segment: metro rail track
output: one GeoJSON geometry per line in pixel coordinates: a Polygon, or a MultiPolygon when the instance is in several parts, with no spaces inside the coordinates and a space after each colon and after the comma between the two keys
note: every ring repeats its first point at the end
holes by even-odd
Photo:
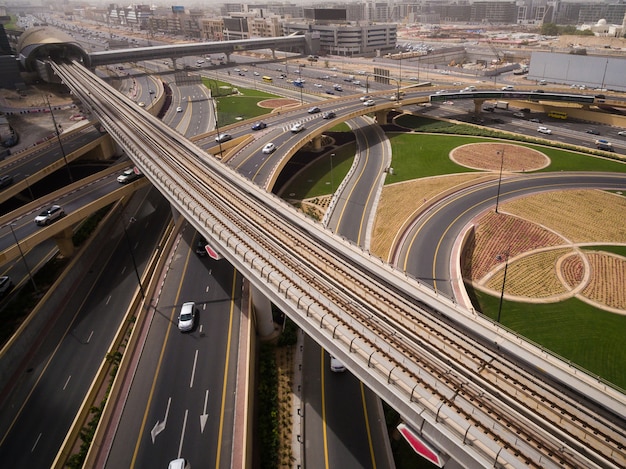
{"type": "Polygon", "coordinates": [[[425,421],[441,427],[464,446],[478,464],[507,468],[521,467],[610,468],[626,467],[626,427],[623,414],[602,402],[588,400],[537,370],[531,373],[532,363],[521,366],[474,331],[416,297],[417,286],[403,281],[403,276],[386,265],[380,274],[372,270],[371,263],[356,247],[350,247],[281,203],[218,162],[152,116],[137,116],[137,105],[100,80],[78,63],[51,65],[82,102],[89,106],[109,132],[123,141],[132,158],[145,175],[167,191],[168,198],[194,215],[195,225],[232,249],[242,261],[302,312],[301,317],[292,318],[299,324],[310,323],[345,349],[349,362],[394,392],[425,421]]]}

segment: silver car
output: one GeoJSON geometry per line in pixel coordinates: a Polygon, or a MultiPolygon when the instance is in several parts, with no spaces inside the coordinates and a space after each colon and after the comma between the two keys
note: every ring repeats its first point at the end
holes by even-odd
{"type": "Polygon", "coordinates": [[[194,326],[195,320],[195,314],[196,310],[194,302],[187,302],[182,305],[180,313],[178,319],[178,327],[181,332],[186,332],[192,330],[194,326]]]}
{"type": "Polygon", "coordinates": [[[34,220],[37,225],[41,226],[45,226],[62,217],[66,214],[65,213],[62,207],[58,205],[54,205],[42,211],[34,220]]]}

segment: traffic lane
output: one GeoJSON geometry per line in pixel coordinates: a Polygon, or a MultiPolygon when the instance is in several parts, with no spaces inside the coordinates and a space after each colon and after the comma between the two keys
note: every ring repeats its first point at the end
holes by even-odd
{"type": "Polygon", "coordinates": [[[372,450],[363,449],[363,441],[367,445],[369,440],[362,395],[361,384],[350,372],[336,373],[330,371],[328,354],[309,337],[305,335],[304,344],[303,367],[306,372],[303,377],[303,388],[305,436],[304,454],[306,467],[328,468],[339,467],[373,467],[371,459],[372,450]],[[345,401],[349,400],[353,403],[346,407],[345,401]]]}
{"type": "MultiPolygon", "coordinates": [[[[330,219],[329,226],[336,226],[335,231],[360,246],[364,246],[368,226],[373,213],[376,195],[380,189],[385,170],[391,160],[390,149],[385,135],[378,125],[372,125],[368,122],[366,126],[355,130],[357,137],[359,155],[357,156],[355,170],[348,184],[339,195],[336,204],[330,219]]],[[[337,179],[334,183],[336,188],[343,182],[337,179]]]]}
{"type": "MultiPolygon", "coordinates": [[[[59,161],[59,144],[57,139],[52,139],[47,142],[43,143],[32,150],[27,152],[22,156],[13,157],[9,159],[5,159],[0,166],[2,174],[8,174],[14,177],[15,182],[22,180],[26,174],[33,176],[39,171],[45,168],[51,164],[59,161]]],[[[103,135],[93,126],[88,126],[83,130],[66,135],[61,135],[62,144],[66,154],[70,154],[99,138],[103,135]]],[[[32,177],[32,183],[34,184],[36,178],[32,177]]]]}
{"type": "Polygon", "coordinates": [[[239,328],[240,297],[232,293],[240,290],[241,280],[226,261],[212,261],[192,253],[195,239],[191,229],[186,229],[183,240],[177,249],[161,294],[144,348],[153,352],[143,353],[118,428],[106,467],[157,467],[181,454],[197,465],[202,461],[220,461],[220,467],[229,467],[232,429],[235,384],[236,344],[231,338],[239,328]],[[196,301],[198,318],[194,331],[182,334],[177,327],[177,318],[182,302],[196,301]],[[157,423],[164,420],[170,402],[167,421],[161,432],[157,423]],[[201,426],[201,417],[207,409],[204,430],[201,426]],[[224,369],[228,352],[228,370],[224,369]]]}
{"type": "MultiPolygon", "coordinates": [[[[475,217],[485,210],[492,210],[495,206],[499,182],[495,179],[487,183],[461,191],[433,206],[411,226],[398,249],[397,265],[415,278],[434,287],[439,291],[449,296],[452,294],[451,281],[458,281],[462,279],[450,279],[450,271],[452,247],[462,229],[475,217]]],[[[600,188],[618,190],[626,190],[626,175],[603,173],[564,173],[554,174],[546,173],[503,179],[500,189],[499,203],[509,199],[542,191],[582,188],[600,188]]]]}
{"type": "Polygon", "coordinates": [[[57,199],[50,200],[50,202],[34,207],[30,212],[25,213],[21,212],[19,217],[12,221],[13,225],[13,231],[8,229],[0,230],[0,250],[4,250],[15,244],[14,232],[19,241],[44,228],[37,225],[34,222],[35,217],[41,213],[41,211],[55,204],[60,205],[64,210],[66,214],[68,214],[83,207],[89,203],[95,201],[104,196],[109,194],[113,191],[120,188],[120,184],[116,179],[119,174],[111,174],[88,184],[82,186],[71,192],[63,194],[57,199]]]}
{"type": "MultiPolygon", "coordinates": [[[[284,152],[302,140],[307,140],[307,134],[324,125],[328,124],[329,120],[323,118],[323,113],[328,110],[334,110],[339,117],[342,113],[348,112],[354,106],[354,102],[343,103],[333,103],[327,107],[320,107],[320,112],[309,114],[298,114],[290,116],[283,116],[280,122],[274,122],[261,132],[256,140],[228,162],[229,166],[233,167],[241,174],[255,181],[267,181],[282,161],[284,152]],[[268,156],[261,153],[263,146],[269,142],[276,144],[278,149],[268,156]],[[297,123],[303,123],[305,128],[297,133],[291,132],[291,128],[297,123]]],[[[329,121],[337,121],[336,118],[329,121]]],[[[362,103],[358,101],[362,107],[362,103]]]]}
{"type": "MultiPolygon", "coordinates": [[[[14,461],[17,467],[46,467],[50,466],[105,354],[124,314],[131,297],[137,288],[137,281],[128,252],[128,247],[121,235],[122,231],[119,226],[114,226],[112,236],[100,247],[98,264],[105,264],[101,270],[93,269],[94,274],[83,277],[47,331],[39,347],[24,365],[26,369],[7,398],[15,404],[4,406],[2,422],[3,430],[7,428],[6,418],[15,418],[9,431],[3,431],[0,447],[0,461],[14,461]],[[13,409],[16,413],[14,417],[9,415],[8,409],[13,409]]],[[[157,243],[167,219],[168,206],[158,192],[145,196],[155,211],[154,223],[141,241],[142,245],[135,254],[139,267],[143,265],[157,243]]]]}

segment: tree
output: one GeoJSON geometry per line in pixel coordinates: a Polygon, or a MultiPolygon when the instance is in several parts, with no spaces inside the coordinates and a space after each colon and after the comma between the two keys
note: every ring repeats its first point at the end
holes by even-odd
{"type": "Polygon", "coordinates": [[[554,36],[558,35],[558,28],[556,24],[554,23],[543,23],[542,27],[541,28],[541,34],[544,35],[550,36],[554,36]]]}

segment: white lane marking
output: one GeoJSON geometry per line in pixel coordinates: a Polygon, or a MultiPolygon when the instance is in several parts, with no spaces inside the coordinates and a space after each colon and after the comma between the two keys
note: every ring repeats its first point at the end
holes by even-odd
{"type": "Polygon", "coordinates": [[[32,448],[31,449],[31,453],[34,452],[35,449],[42,435],[42,433],[40,433],[37,438],[32,448]]]}
{"type": "Polygon", "coordinates": [[[63,385],[63,390],[65,390],[71,379],[71,375],[69,375],[66,381],[64,387],[63,385]]]}
{"type": "Polygon", "coordinates": [[[188,387],[192,388],[193,386],[193,384],[195,373],[197,362],[198,354],[198,350],[196,350],[194,360],[191,377],[190,384],[190,386],[188,387]]]}
{"type": "Polygon", "coordinates": [[[185,432],[186,424],[188,415],[188,411],[186,408],[184,418],[181,435],[180,441],[178,454],[178,458],[180,458],[182,453],[182,448],[185,432]]]}

